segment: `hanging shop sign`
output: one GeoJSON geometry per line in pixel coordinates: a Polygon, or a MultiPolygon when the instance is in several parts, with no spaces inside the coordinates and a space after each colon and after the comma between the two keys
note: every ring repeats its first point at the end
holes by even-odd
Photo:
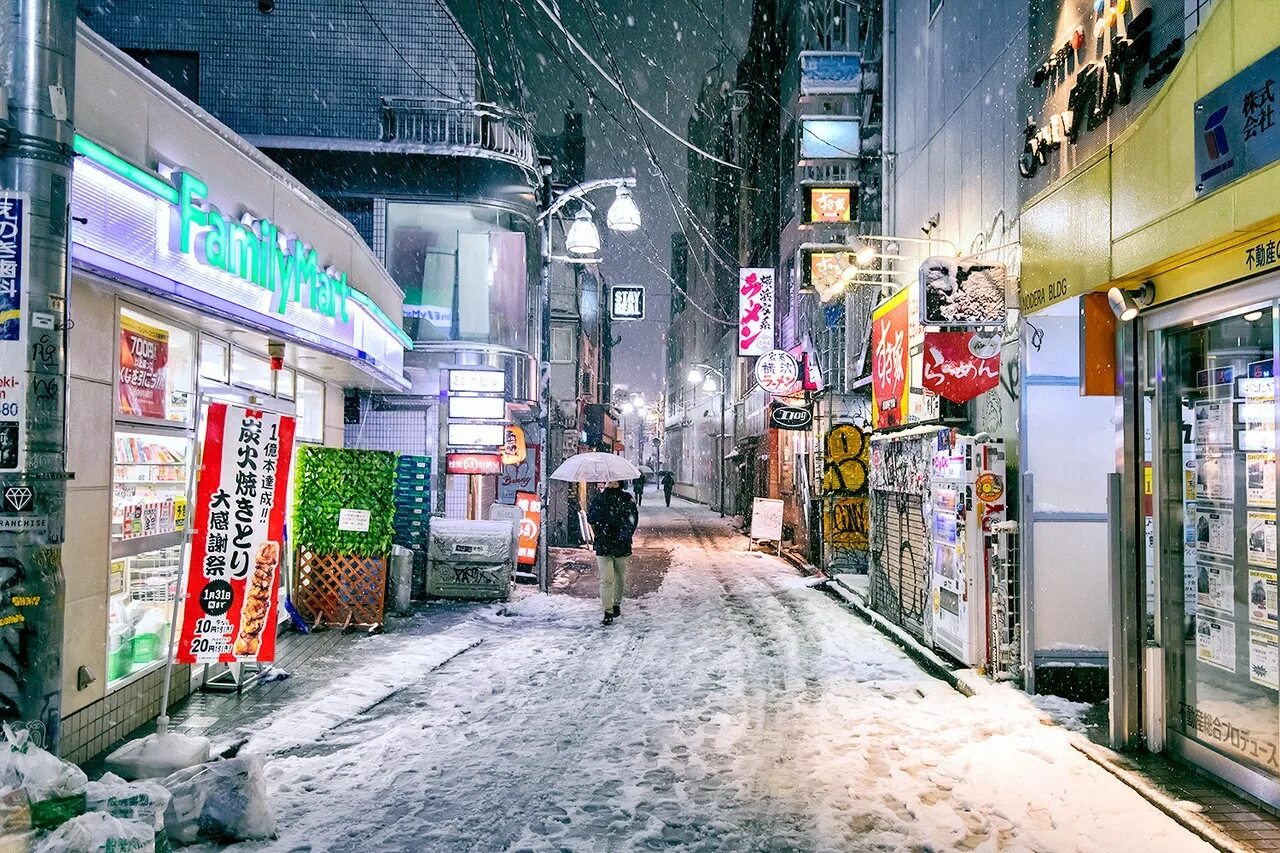
{"type": "Polygon", "coordinates": [[[1004,326],[1006,317],[1007,270],[1003,264],[962,258],[930,257],[922,264],[919,271],[921,322],[927,326],[1004,326]]]}
{"type": "Polygon", "coordinates": [[[167,416],[167,367],[169,340],[169,332],[122,314],[119,362],[119,409],[122,414],[161,419],[167,416]]]}
{"type": "Polygon", "coordinates": [[[446,473],[460,475],[493,475],[500,474],[503,469],[501,455],[497,453],[450,452],[446,453],[446,473]]]}
{"type": "Polygon", "coordinates": [[[784,350],[772,350],[759,357],[755,367],[755,375],[758,383],[767,393],[777,396],[784,396],[794,393],[799,389],[799,366],[794,356],[784,350]]]}
{"type": "Polygon", "coordinates": [[[800,74],[800,89],[802,95],[840,94],[855,94],[861,91],[862,79],[861,56],[858,52],[802,51],[799,56],[800,74]]]}
{"type": "Polygon", "coordinates": [[[506,404],[503,396],[466,396],[450,395],[447,400],[448,416],[450,420],[503,420],[506,415],[506,404]]]}
{"type": "MultiPolygon", "coordinates": [[[[536,493],[539,462],[540,445],[529,445],[524,459],[517,463],[502,465],[497,478],[498,502],[505,505],[514,505],[518,492],[527,492],[536,493]]],[[[571,453],[566,449],[565,457],[577,454],[577,438],[573,436],[573,447],[571,453]]]]}
{"type": "Polygon", "coordinates": [[[0,192],[0,471],[15,471],[25,468],[26,442],[27,369],[28,260],[30,256],[29,211],[30,199],[25,193],[0,192]]]}
{"type": "Polygon", "coordinates": [[[458,422],[450,422],[447,426],[447,445],[452,448],[492,448],[496,450],[503,448],[506,442],[506,426],[500,423],[458,422]]]}
{"type": "Polygon", "coordinates": [[[274,660],[277,590],[283,561],[284,525],[295,425],[293,417],[216,402],[209,405],[201,456],[192,541],[188,549],[187,594],[177,659],[180,664],[274,660]]]}
{"type": "Polygon", "coordinates": [[[857,159],[861,151],[860,118],[853,116],[829,115],[800,116],[799,159],[857,159]]]}
{"type": "Polygon", "coordinates": [[[505,429],[505,441],[502,454],[502,461],[504,465],[516,465],[525,460],[527,456],[527,450],[526,437],[523,428],[517,425],[507,425],[505,429]]]}
{"type": "Polygon", "coordinates": [[[910,318],[909,301],[911,288],[904,288],[873,310],[870,346],[872,357],[871,379],[872,397],[872,429],[883,429],[906,425],[908,415],[910,363],[908,345],[910,318]]]}
{"type": "Polygon", "coordinates": [[[1280,159],[1280,128],[1276,123],[1277,100],[1280,96],[1280,48],[1277,48],[1240,72],[1196,102],[1194,109],[1196,195],[1206,194],[1280,159]]]}
{"type": "Polygon", "coordinates": [[[854,253],[845,245],[835,244],[827,246],[806,246],[799,250],[798,264],[801,278],[800,292],[816,292],[824,303],[841,294],[858,275],[859,270],[854,253]]]}
{"type": "Polygon", "coordinates": [[[985,356],[982,339],[973,332],[927,332],[924,337],[922,385],[925,390],[934,392],[953,402],[964,403],[999,385],[1000,371],[999,349],[993,356],[985,356]]]}
{"type": "Polygon", "coordinates": [[[803,222],[807,224],[846,224],[852,222],[852,214],[857,193],[853,186],[827,186],[806,184],[802,186],[803,198],[803,222]]]}
{"type": "Polygon", "coordinates": [[[620,285],[611,287],[610,298],[611,320],[644,320],[646,313],[645,288],[641,286],[629,285],[620,285]]]}
{"type": "Polygon", "coordinates": [[[470,392],[500,394],[504,394],[506,389],[506,374],[503,370],[485,369],[452,368],[448,369],[448,388],[449,392],[470,392]]]}
{"type": "Polygon", "coordinates": [[[771,428],[800,431],[809,429],[813,422],[813,412],[811,406],[791,406],[773,401],[770,405],[769,414],[769,424],[771,428]]]}
{"type": "Polygon", "coordinates": [[[515,506],[522,511],[523,515],[519,523],[517,538],[517,562],[522,565],[535,565],[537,557],[537,549],[542,517],[542,502],[536,493],[528,492],[519,492],[516,496],[515,506]]]}
{"type": "Polygon", "coordinates": [[[774,344],[775,329],[774,324],[775,276],[774,269],[758,268],[740,269],[739,284],[739,319],[738,356],[760,356],[771,350],[774,344]]]}

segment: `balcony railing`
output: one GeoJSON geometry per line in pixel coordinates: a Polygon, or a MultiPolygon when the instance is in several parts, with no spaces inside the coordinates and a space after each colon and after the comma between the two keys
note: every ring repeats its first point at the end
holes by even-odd
{"type": "Polygon", "coordinates": [[[533,131],[527,119],[506,109],[488,103],[461,103],[441,98],[402,96],[383,96],[381,103],[382,141],[436,146],[510,161],[535,172],[537,167],[533,131]]]}

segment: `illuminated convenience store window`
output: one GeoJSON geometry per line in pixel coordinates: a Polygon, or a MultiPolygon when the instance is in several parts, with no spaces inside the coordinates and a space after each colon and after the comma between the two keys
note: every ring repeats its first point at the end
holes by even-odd
{"type": "Polygon", "coordinates": [[[122,305],[119,318],[118,367],[118,413],[123,416],[174,423],[190,423],[194,413],[194,336],[189,330],[122,305]]]}
{"type": "Polygon", "coordinates": [[[296,374],[296,399],[297,423],[296,436],[299,441],[314,442],[322,442],[324,438],[324,404],[325,388],[324,383],[302,374],[296,374]]]}

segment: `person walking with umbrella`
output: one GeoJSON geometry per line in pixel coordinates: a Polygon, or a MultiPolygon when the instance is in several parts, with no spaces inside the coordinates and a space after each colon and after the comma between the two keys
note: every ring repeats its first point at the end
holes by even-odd
{"type": "Polygon", "coordinates": [[[632,551],[632,539],[639,520],[637,504],[622,486],[620,480],[611,483],[592,500],[588,512],[588,520],[594,532],[594,544],[598,567],[601,599],[604,612],[602,624],[608,625],[621,615],[620,604],[624,594],[625,573],[632,551]]]}

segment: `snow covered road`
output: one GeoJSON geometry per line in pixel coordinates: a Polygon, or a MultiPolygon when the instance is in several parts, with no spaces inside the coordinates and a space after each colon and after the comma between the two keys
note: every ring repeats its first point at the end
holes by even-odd
{"type": "Polygon", "coordinates": [[[359,646],[370,661],[333,695],[276,711],[246,748],[270,754],[267,770],[280,836],[276,843],[236,847],[284,851],[711,850],[742,851],[1195,851],[1211,849],[1070,747],[1071,733],[1045,724],[1023,695],[997,687],[967,699],[927,676],[883,637],[775,558],[745,552],[745,542],[704,509],[681,503],[668,510],[651,500],[642,511],[641,545],[672,548],[672,564],[659,591],[639,601],[627,600],[620,623],[601,629],[596,605],[566,596],[528,595],[505,607],[479,607],[475,618],[437,634],[381,636],[359,646]]]}

